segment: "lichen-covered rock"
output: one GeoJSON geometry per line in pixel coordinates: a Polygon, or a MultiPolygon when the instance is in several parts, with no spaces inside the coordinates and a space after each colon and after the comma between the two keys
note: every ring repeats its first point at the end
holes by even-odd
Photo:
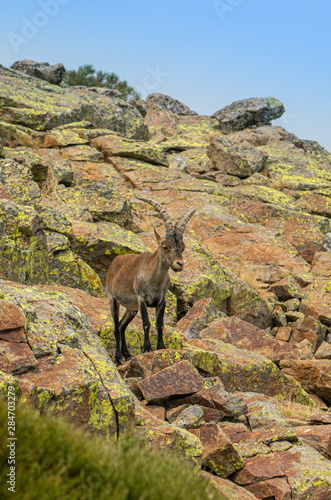
{"type": "Polygon", "coordinates": [[[256,124],[267,123],[274,119],[279,118],[285,111],[284,105],[278,100],[272,97],[267,97],[265,98],[253,98],[235,102],[216,112],[212,116],[218,120],[221,130],[227,133],[242,130],[256,124]]]}
{"type": "Polygon", "coordinates": [[[156,144],[151,144],[148,142],[140,142],[122,138],[114,134],[110,134],[103,137],[98,137],[92,140],[91,143],[102,152],[106,159],[110,160],[114,156],[134,158],[148,162],[157,165],[168,166],[168,161],[166,155],[161,147],[156,144]]]}
{"type": "Polygon", "coordinates": [[[256,500],[257,497],[245,489],[235,484],[231,481],[220,477],[205,471],[202,471],[202,475],[209,480],[219,493],[224,500],[256,500]]]}
{"type": "Polygon", "coordinates": [[[1,114],[2,121],[25,126],[38,131],[45,131],[68,123],[86,120],[92,122],[94,126],[118,131],[129,137],[147,139],[147,128],[139,111],[128,103],[117,98],[111,98],[94,91],[80,89],[74,90],[70,88],[66,89],[32,77],[23,75],[19,72],[1,67],[0,72],[1,85],[0,96],[3,105],[1,114]]]}
{"type": "Polygon", "coordinates": [[[217,340],[208,339],[202,340],[193,339],[195,340],[189,340],[186,349],[191,355],[192,364],[199,370],[210,375],[218,376],[224,384],[226,390],[232,392],[236,390],[243,391],[250,391],[272,396],[280,395],[286,399],[291,399],[298,402],[313,406],[314,405],[307,393],[295,379],[284,374],[273,362],[262,356],[235,347],[217,340]]]}
{"type": "Polygon", "coordinates": [[[201,299],[195,302],[193,306],[177,324],[177,328],[184,334],[186,338],[199,338],[199,332],[205,328],[211,322],[217,318],[222,316],[225,313],[221,313],[216,307],[212,299],[208,298],[209,299],[201,299]]]}
{"type": "Polygon", "coordinates": [[[81,137],[75,131],[68,129],[63,128],[61,129],[55,128],[51,130],[46,132],[44,140],[43,147],[63,147],[84,144],[88,144],[88,140],[81,137]]]}
{"type": "Polygon", "coordinates": [[[19,163],[13,160],[8,159],[0,160],[0,186],[3,193],[1,198],[6,198],[20,204],[31,205],[35,203],[40,199],[41,195],[40,189],[37,183],[33,178],[30,166],[25,164],[19,163]],[[4,195],[4,190],[6,191],[7,195],[4,195]]]}
{"type": "Polygon", "coordinates": [[[300,299],[304,298],[304,293],[293,277],[294,276],[288,276],[280,281],[272,284],[269,289],[273,293],[276,295],[279,300],[284,301],[289,300],[294,298],[298,298],[300,299]]]}
{"type": "Polygon", "coordinates": [[[204,447],[202,459],[202,463],[216,475],[225,478],[244,466],[244,461],[235,448],[222,429],[216,425],[212,424],[207,424],[204,426],[190,430],[191,433],[199,437],[204,447]]]}
{"type": "Polygon", "coordinates": [[[80,220],[89,222],[103,220],[115,223],[125,227],[131,221],[131,205],[116,189],[110,188],[104,181],[96,182],[86,182],[78,187],[71,187],[65,188],[60,186],[52,195],[52,202],[57,204],[58,209],[64,213],[71,221],[80,220]]]}
{"type": "MultiPolygon", "coordinates": [[[[316,155],[295,146],[292,142],[286,141],[270,141],[264,146],[259,147],[269,156],[265,168],[265,173],[271,177],[276,182],[284,188],[292,190],[308,190],[326,188],[331,188],[330,159],[316,155]]],[[[303,206],[305,206],[304,198],[303,201],[303,206]]],[[[307,204],[309,199],[308,195],[307,204]]]]}
{"type": "Polygon", "coordinates": [[[2,368],[17,375],[18,383],[24,400],[28,401],[41,409],[47,409],[52,414],[65,414],[75,423],[114,437],[122,433],[132,425],[134,407],[132,395],[119,375],[89,319],[84,312],[76,307],[64,293],[46,288],[20,286],[1,282],[0,289],[7,302],[19,307],[27,319],[25,326],[28,344],[10,344],[17,346],[23,346],[30,351],[29,357],[25,357],[29,364],[21,360],[20,369],[13,365],[16,360],[12,357],[11,366],[3,364],[2,368]],[[31,359],[35,361],[31,366],[31,359]]]}
{"type": "Polygon", "coordinates": [[[183,410],[172,423],[174,426],[187,429],[191,429],[200,427],[206,423],[203,418],[204,412],[202,408],[198,405],[191,405],[183,410]]]}
{"type": "Polygon", "coordinates": [[[194,367],[187,361],[182,361],[175,364],[173,367],[165,368],[154,375],[150,376],[138,383],[139,388],[148,402],[152,402],[158,400],[166,399],[170,397],[174,397],[183,396],[197,392],[203,388],[202,378],[194,367]]]}
{"type": "Polygon", "coordinates": [[[280,362],[280,367],[284,373],[291,376],[301,384],[304,389],[315,394],[316,394],[326,401],[331,402],[331,361],[324,359],[317,359],[315,360],[284,360],[280,362]]]}
{"type": "Polygon", "coordinates": [[[246,141],[241,142],[230,139],[226,137],[213,137],[210,142],[207,153],[211,161],[211,168],[226,174],[234,175],[243,178],[248,177],[254,173],[262,170],[267,159],[267,154],[253,147],[246,141]]]}
{"type": "Polygon", "coordinates": [[[129,138],[147,140],[148,138],[148,129],[144,122],[143,118],[137,109],[128,102],[114,95],[110,96],[112,89],[108,89],[97,87],[84,87],[86,88],[73,87],[73,93],[82,97],[83,102],[93,105],[93,113],[86,117],[97,127],[113,130],[129,138]]]}
{"type": "Polygon", "coordinates": [[[210,323],[209,326],[200,332],[200,339],[216,339],[233,345],[239,348],[254,352],[266,357],[276,363],[283,359],[304,359],[305,357],[298,347],[292,344],[288,345],[276,339],[269,334],[251,324],[244,321],[236,317],[229,318],[220,318],[210,323]]]}
{"type": "Polygon", "coordinates": [[[197,113],[191,110],[185,105],[179,101],[164,94],[158,93],[152,93],[147,96],[146,101],[146,105],[147,111],[151,105],[156,104],[159,108],[164,109],[170,111],[175,114],[182,115],[197,115],[197,113]]]}
{"type": "Polygon", "coordinates": [[[66,70],[63,64],[61,63],[55,65],[51,65],[46,62],[39,63],[28,59],[23,59],[12,64],[10,68],[23,73],[48,82],[56,85],[60,85],[64,74],[66,70]]]}
{"type": "Polygon", "coordinates": [[[49,260],[43,220],[35,210],[30,206],[20,206],[6,200],[0,200],[0,239],[1,243],[0,264],[0,273],[8,279],[14,280],[24,283],[46,283],[49,275],[49,260]]]}
{"type": "Polygon", "coordinates": [[[111,222],[99,221],[93,223],[87,222],[73,221],[72,225],[75,239],[73,243],[73,248],[76,253],[97,272],[104,282],[110,264],[114,256],[129,253],[141,253],[150,249],[141,241],[137,235],[130,231],[126,230],[111,222]]]}

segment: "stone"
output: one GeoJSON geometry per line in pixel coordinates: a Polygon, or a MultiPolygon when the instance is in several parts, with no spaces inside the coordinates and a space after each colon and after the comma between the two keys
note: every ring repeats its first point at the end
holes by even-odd
{"type": "Polygon", "coordinates": [[[0,160],[0,177],[2,190],[6,190],[1,198],[11,200],[19,204],[32,205],[36,203],[36,201],[40,199],[41,195],[40,189],[37,182],[34,180],[30,165],[23,164],[9,159],[0,160]]]}
{"type": "Polygon", "coordinates": [[[164,407],[156,405],[148,405],[147,403],[145,407],[148,412],[149,412],[156,418],[162,421],[165,421],[166,419],[166,411],[164,407]]]}
{"type": "Polygon", "coordinates": [[[279,118],[285,111],[284,105],[278,100],[272,97],[267,97],[265,98],[254,98],[237,101],[214,113],[212,116],[217,119],[223,132],[228,133],[244,129],[256,124],[267,123],[274,119],[279,118]]]}
{"type": "Polygon", "coordinates": [[[147,124],[150,136],[152,137],[160,133],[166,137],[169,138],[177,135],[177,127],[178,119],[176,114],[169,110],[164,109],[156,103],[150,102],[147,108],[147,112],[144,118],[145,123],[147,124]]]}
{"type": "Polygon", "coordinates": [[[98,137],[92,140],[91,144],[102,152],[102,153],[107,160],[111,159],[113,156],[117,157],[132,158],[145,161],[155,165],[168,166],[168,162],[167,157],[162,148],[142,141],[140,142],[122,138],[114,134],[114,135],[108,134],[110,135],[98,137]]]}
{"type": "Polygon", "coordinates": [[[91,222],[103,221],[112,222],[121,226],[125,226],[129,224],[132,219],[131,206],[127,199],[123,196],[115,189],[111,188],[103,181],[93,183],[87,182],[83,185],[70,187],[53,192],[52,197],[52,202],[57,205],[59,210],[71,221],[81,221],[91,222]]]}
{"type": "Polygon", "coordinates": [[[273,319],[276,326],[281,327],[286,327],[287,325],[287,317],[285,313],[281,307],[280,306],[276,306],[273,311],[272,316],[273,319]]]}
{"type": "Polygon", "coordinates": [[[263,429],[272,429],[277,426],[278,427],[290,427],[286,420],[282,415],[279,410],[277,406],[271,399],[264,402],[254,403],[248,404],[248,410],[247,417],[250,427],[252,431],[263,429]]]}
{"type": "Polygon", "coordinates": [[[216,307],[211,297],[206,299],[201,299],[195,302],[192,307],[186,314],[177,324],[177,328],[184,334],[186,338],[199,338],[199,332],[205,328],[210,322],[223,315],[216,307]]]}
{"type": "MultiPolygon", "coordinates": [[[[282,395],[286,399],[310,405],[313,404],[308,395],[296,381],[292,376],[288,377],[271,361],[264,357],[213,339],[193,339],[188,341],[188,345],[185,350],[190,352],[192,364],[204,373],[220,377],[226,390],[230,392],[239,391],[249,391],[271,396],[282,395]]],[[[286,362],[295,360],[286,360],[286,362]]]]}
{"type": "Polygon", "coordinates": [[[252,433],[245,424],[236,422],[225,421],[221,421],[218,425],[226,434],[229,438],[235,445],[241,442],[245,442],[250,439],[251,439],[252,433]]]}
{"type": "MultiPolygon", "coordinates": [[[[244,459],[253,457],[257,455],[270,454],[270,448],[261,442],[257,441],[254,437],[249,437],[235,444],[235,448],[244,459]]],[[[228,434],[224,428],[227,435],[228,434]]]]}
{"type": "Polygon", "coordinates": [[[276,340],[279,340],[287,343],[290,338],[292,330],[292,328],[288,326],[284,326],[286,327],[279,327],[275,336],[276,340]]]}
{"type": "Polygon", "coordinates": [[[319,500],[327,500],[330,494],[331,484],[331,464],[315,450],[309,446],[303,445],[294,446],[286,451],[281,451],[274,453],[281,462],[281,467],[285,474],[292,493],[293,498],[300,500],[305,500],[310,497],[319,500]]]}
{"type": "Polygon", "coordinates": [[[202,408],[198,405],[191,405],[186,408],[180,412],[176,419],[172,421],[172,424],[177,427],[188,429],[198,428],[206,424],[203,418],[204,412],[202,408]]]}
{"type": "Polygon", "coordinates": [[[303,358],[297,346],[285,345],[280,341],[267,334],[262,330],[234,316],[229,318],[221,318],[214,321],[206,328],[200,332],[200,339],[217,339],[231,344],[239,348],[260,354],[277,363],[282,359],[290,358],[297,359],[303,358]]]}
{"type": "Polygon", "coordinates": [[[183,396],[197,392],[203,388],[203,384],[202,379],[195,368],[187,361],[181,361],[172,367],[166,368],[155,374],[137,383],[139,388],[148,402],[156,401],[176,396],[183,396]]]}
{"type": "Polygon", "coordinates": [[[331,344],[327,342],[323,341],[315,352],[315,358],[318,359],[327,359],[331,360],[331,344]]]}
{"type": "Polygon", "coordinates": [[[284,301],[290,300],[295,298],[300,299],[304,298],[304,293],[301,288],[296,281],[293,276],[289,275],[284,279],[270,285],[269,290],[276,295],[279,300],[284,301]]]}
{"type": "Polygon", "coordinates": [[[0,368],[4,373],[19,375],[23,373],[33,369],[37,367],[38,363],[33,354],[30,347],[27,343],[13,343],[4,341],[0,341],[0,368]]]}
{"type": "Polygon", "coordinates": [[[294,430],[302,442],[303,444],[311,446],[313,448],[327,459],[331,460],[331,424],[323,425],[311,425],[305,425],[294,427],[294,430]]]}
{"type": "Polygon", "coordinates": [[[280,363],[280,367],[285,374],[290,375],[301,384],[304,389],[317,395],[326,401],[331,403],[331,361],[324,359],[317,359],[315,360],[282,360],[280,363]]]}
{"type": "Polygon", "coordinates": [[[312,270],[313,272],[316,276],[329,277],[331,276],[331,254],[328,252],[316,252],[313,259],[312,264],[312,270]]]}
{"type": "Polygon", "coordinates": [[[331,424],[331,412],[320,412],[322,413],[317,413],[310,416],[308,420],[308,423],[311,424],[331,424]]]}
{"type": "Polygon", "coordinates": [[[199,438],[204,447],[202,459],[202,463],[212,471],[216,475],[225,478],[244,466],[244,462],[226,435],[217,425],[211,424],[206,424],[206,425],[197,429],[191,429],[190,432],[199,438]]]}
{"type": "Polygon", "coordinates": [[[135,408],[135,430],[142,441],[146,443],[151,443],[160,448],[165,449],[169,452],[174,452],[196,464],[200,470],[203,447],[199,438],[188,431],[161,421],[156,418],[148,411],[145,406],[140,403],[136,403],[135,408]]]}
{"type": "Polygon", "coordinates": [[[220,494],[224,500],[255,500],[257,497],[245,489],[235,484],[230,480],[216,476],[206,471],[202,471],[201,473],[205,478],[209,480],[220,494]]]}
{"type": "Polygon", "coordinates": [[[213,137],[211,140],[207,150],[207,154],[211,161],[211,169],[220,171],[220,172],[244,178],[248,177],[256,172],[260,172],[263,168],[267,158],[267,155],[263,152],[253,147],[245,141],[243,142],[234,141],[226,137],[213,137]]]}
{"type": "Polygon", "coordinates": [[[88,140],[80,137],[78,133],[72,130],[68,129],[58,129],[54,128],[53,130],[47,131],[45,135],[43,147],[47,148],[71,146],[83,144],[88,144],[88,140]]]}
{"type": "MultiPolygon", "coordinates": [[[[219,411],[222,416],[231,417],[237,417],[246,413],[247,411],[247,407],[241,398],[230,394],[218,385],[216,385],[210,388],[202,390],[191,396],[177,400],[178,403],[205,406],[219,411]]],[[[174,405],[177,402],[173,402],[174,405]]]]}
{"type": "Polygon", "coordinates": [[[284,305],[286,308],[286,312],[297,311],[299,308],[300,304],[300,300],[296,298],[293,299],[285,300],[284,305]]]}
{"type": "Polygon", "coordinates": [[[54,176],[56,180],[59,184],[63,184],[64,186],[69,187],[73,185],[73,180],[74,176],[71,161],[65,159],[61,159],[53,162],[52,161],[51,168],[54,176]]]}
{"type": "Polygon", "coordinates": [[[310,316],[317,319],[324,325],[331,327],[331,306],[328,301],[324,293],[321,290],[321,293],[317,295],[312,293],[308,299],[303,299],[300,305],[300,312],[306,316],[310,316]]]}
{"type": "Polygon", "coordinates": [[[282,464],[280,458],[275,454],[270,454],[257,455],[245,460],[245,464],[244,467],[233,475],[232,479],[237,485],[243,486],[278,477],[285,477],[285,473],[282,469],[282,464]]]}
{"type": "Polygon", "coordinates": [[[182,361],[188,361],[189,357],[184,350],[167,349],[165,350],[161,350],[153,351],[149,353],[139,354],[133,357],[118,368],[118,370],[123,378],[140,377],[144,379],[153,375],[168,367],[172,367],[176,364],[182,361]]]}
{"type": "Polygon", "coordinates": [[[44,80],[52,84],[59,85],[61,84],[63,76],[66,70],[63,64],[61,63],[55,65],[51,65],[46,62],[39,63],[28,59],[22,59],[24,60],[17,61],[10,66],[11,69],[21,72],[39,79],[44,80]]]}
{"type": "Polygon", "coordinates": [[[25,324],[26,318],[21,309],[14,304],[0,299],[0,332],[8,330],[23,328],[25,324]]]}
{"type": "Polygon", "coordinates": [[[267,499],[271,498],[277,500],[290,500],[293,498],[291,488],[286,479],[284,478],[273,478],[265,481],[261,481],[245,486],[245,488],[253,494],[254,494],[256,498],[263,499],[267,499]]]}
{"type": "Polygon", "coordinates": [[[139,111],[127,102],[115,97],[109,97],[90,90],[69,88],[65,89],[40,80],[11,69],[0,67],[0,74],[1,86],[0,97],[3,104],[2,113],[2,121],[21,126],[38,131],[45,131],[66,124],[87,120],[96,127],[105,128],[122,133],[126,136],[141,139],[148,139],[148,130],[139,111]]]}
{"type": "Polygon", "coordinates": [[[293,329],[291,337],[291,341],[299,343],[303,340],[308,340],[312,346],[312,350],[314,353],[324,340],[325,338],[325,333],[322,328],[320,321],[310,316],[306,316],[302,322],[299,321],[297,325],[293,329]]]}
{"type": "Polygon", "coordinates": [[[197,113],[191,110],[185,105],[179,101],[164,94],[158,93],[152,93],[147,96],[146,100],[146,104],[147,111],[151,105],[155,104],[162,109],[169,111],[175,114],[182,115],[197,115],[197,113]]]}

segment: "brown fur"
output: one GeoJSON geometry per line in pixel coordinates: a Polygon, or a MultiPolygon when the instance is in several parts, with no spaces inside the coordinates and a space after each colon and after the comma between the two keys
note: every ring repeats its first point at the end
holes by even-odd
{"type": "Polygon", "coordinates": [[[169,269],[172,268],[176,272],[180,272],[183,268],[184,264],[182,256],[185,246],[182,240],[170,239],[164,239],[154,230],[158,248],[154,253],[146,252],[140,255],[132,254],[117,256],[111,264],[106,276],[106,290],[109,297],[111,311],[114,321],[115,328],[116,348],[115,360],[119,365],[122,361],[122,356],[129,360],[130,354],[126,346],[125,335],[125,329],[139,310],[142,317],[145,337],[144,341],[143,352],[152,351],[149,336],[150,323],[148,317],[147,307],[154,307],[156,311],[156,321],[158,337],[157,349],[165,348],[163,341],[163,318],[165,306],[165,297],[170,285],[169,269]],[[121,321],[119,322],[119,304],[125,307],[126,311],[121,321]]]}

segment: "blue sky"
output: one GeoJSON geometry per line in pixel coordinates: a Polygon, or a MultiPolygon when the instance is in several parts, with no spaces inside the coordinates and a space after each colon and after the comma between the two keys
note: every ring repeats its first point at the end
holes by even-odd
{"type": "Polygon", "coordinates": [[[15,61],[25,58],[52,63],[62,62],[68,69],[77,69],[79,65],[89,63],[102,70],[116,73],[140,91],[144,97],[153,92],[162,92],[180,100],[201,114],[210,114],[234,101],[251,97],[273,96],[281,100],[286,107],[286,114],[276,122],[303,139],[314,139],[331,152],[331,94],[330,75],[331,32],[330,28],[331,0],[173,0],[161,1],[153,0],[127,1],[103,0],[16,0],[12,2],[1,0],[0,35],[0,63],[8,67],[15,61]]]}

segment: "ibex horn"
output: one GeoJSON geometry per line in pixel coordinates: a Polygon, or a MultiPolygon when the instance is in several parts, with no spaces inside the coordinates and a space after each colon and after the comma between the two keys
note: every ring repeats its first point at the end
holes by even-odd
{"type": "Polygon", "coordinates": [[[149,204],[160,214],[164,222],[166,231],[165,239],[170,239],[174,238],[174,231],[172,223],[169,215],[163,206],[157,202],[150,199],[139,196],[135,194],[136,198],[149,204]]]}
{"type": "Polygon", "coordinates": [[[196,210],[195,208],[190,208],[189,210],[184,213],[176,223],[174,227],[174,229],[175,237],[180,240],[183,239],[183,234],[187,224],[190,219],[196,210]]]}

